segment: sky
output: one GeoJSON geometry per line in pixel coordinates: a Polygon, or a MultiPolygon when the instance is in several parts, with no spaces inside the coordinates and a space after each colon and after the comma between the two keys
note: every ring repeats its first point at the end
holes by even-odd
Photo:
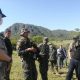
{"type": "Polygon", "coordinates": [[[42,26],[51,30],[61,29],[70,30],[74,30],[76,28],[80,28],[80,0],[0,0],[0,7],[2,11],[2,12],[8,17],[4,18],[3,22],[4,21],[2,25],[0,27],[0,31],[3,31],[10,26],[15,23],[20,23],[31,24],[39,26],[42,26]]]}

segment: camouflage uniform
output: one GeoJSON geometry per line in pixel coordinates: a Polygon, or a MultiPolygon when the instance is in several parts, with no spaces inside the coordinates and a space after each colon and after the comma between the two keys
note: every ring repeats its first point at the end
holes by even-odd
{"type": "MultiPolygon", "coordinates": [[[[5,80],[5,76],[6,66],[7,68],[6,62],[0,61],[0,80],[5,80]]],[[[4,50],[7,55],[7,49],[6,49],[4,41],[2,36],[0,34],[0,49],[4,50]]]]}
{"type": "Polygon", "coordinates": [[[48,64],[49,52],[49,45],[44,43],[40,43],[42,44],[38,44],[40,45],[38,46],[40,50],[39,56],[40,54],[39,63],[39,69],[42,79],[43,80],[48,80],[47,75],[48,68],[48,64]]]}
{"type": "Polygon", "coordinates": [[[54,47],[51,43],[49,46],[50,49],[49,54],[49,60],[51,64],[51,69],[52,69],[54,73],[58,72],[57,61],[57,51],[56,47],[54,47]]]}
{"type": "Polygon", "coordinates": [[[24,80],[37,80],[37,74],[35,62],[34,55],[34,53],[32,52],[25,51],[25,49],[33,47],[37,48],[37,46],[32,42],[31,42],[29,38],[21,37],[17,43],[17,50],[19,55],[22,59],[22,66],[24,74],[24,80]]]}

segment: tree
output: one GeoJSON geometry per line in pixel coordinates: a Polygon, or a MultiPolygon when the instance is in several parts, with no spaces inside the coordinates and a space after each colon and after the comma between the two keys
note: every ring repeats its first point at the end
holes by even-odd
{"type": "Polygon", "coordinates": [[[38,44],[42,42],[43,41],[43,37],[41,36],[33,36],[32,39],[34,41],[38,44]]]}

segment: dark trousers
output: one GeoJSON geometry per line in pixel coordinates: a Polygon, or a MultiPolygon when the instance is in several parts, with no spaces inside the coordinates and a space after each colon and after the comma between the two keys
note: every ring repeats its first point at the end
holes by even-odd
{"type": "Polygon", "coordinates": [[[24,74],[24,80],[37,80],[37,72],[35,63],[34,59],[33,61],[28,60],[30,61],[24,61],[23,59],[23,65],[22,66],[24,74]]]}
{"type": "Polygon", "coordinates": [[[40,59],[39,64],[39,69],[42,79],[43,80],[48,80],[47,74],[48,68],[48,58],[44,57],[40,59]]]}
{"type": "Polygon", "coordinates": [[[80,61],[79,61],[75,59],[71,59],[70,62],[68,72],[66,78],[66,80],[71,80],[71,77],[72,79],[74,68],[75,70],[77,79],[80,80],[80,61]]]}
{"type": "Polygon", "coordinates": [[[51,66],[51,68],[53,72],[57,71],[58,72],[57,60],[50,60],[51,66]]]}
{"type": "Polygon", "coordinates": [[[12,63],[12,62],[8,63],[7,64],[6,73],[5,80],[10,80],[10,74],[12,63]]]}
{"type": "Polygon", "coordinates": [[[6,70],[6,62],[0,62],[0,80],[5,80],[6,70]]]}

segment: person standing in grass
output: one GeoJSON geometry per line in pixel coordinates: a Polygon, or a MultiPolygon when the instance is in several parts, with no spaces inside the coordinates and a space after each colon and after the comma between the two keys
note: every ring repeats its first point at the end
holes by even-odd
{"type": "Polygon", "coordinates": [[[57,49],[53,44],[49,44],[49,60],[51,65],[49,66],[51,66],[51,70],[52,70],[54,74],[58,75],[58,71],[57,60],[57,49]]]}
{"type": "Polygon", "coordinates": [[[38,50],[37,46],[33,41],[32,42],[28,36],[28,34],[31,32],[27,30],[29,29],[23,28],[22,30],[21,28],[21,33],[20,34],[21,38],[18,40],[16,48],[17,48],[18,54],[22,60],[22,66],[24,74],[24,80],[37,80],[37,72],[35,62],[35,58],[34,57],[36,52],[37,55],[38,50]]]}
{"type": "MultiPolygon", "coordinates": [[[[6,67],[6,62],[3,61],[5,61],[10,62],[11,60],[11,58],[7,55],[7,51],[4,41],[3,36],[0,35],[0,80],[5,80],[5,73],[6,75],[5,71],[6,67]]],[[[3,18],[6,17],[2,12],[0,8],[0,26],[3,22],[3,18]]]]}
{"type": "Polygon", "coordinates": [[[57,50],[57,60],[58,68],[61,68],[59,69],[63,68],[63,62],[65,58],[65,55],[64,50],[62,45],[60,45],[60,46],[57,50]]]}
{"type": "MultiPolygon", "coordinates": [[[[11,40],[10,41],[11,33],[11,29],[6,29],[4,35],[4,40],[7,50],[7,54],[12,60],[12,52],[13,52],[11,40]]],[[[7,63],[6,75],[5,79],[8,80],[10,80],[10,74],[12,63],[12,61],[7,63]]]]}
{"type": "Polygon", "coordinates": [[[48,70],[48,66],[49,52],[49,48],[48,41],[48,37],[44,37],[43,42],[44,43],[40,43],[38,46],[40,50],[39,57],[39,61],[38,59],[39,63],[39,69],[42,79],[43,80],[48,80],[47,74],[48,70]]]}
{"type": "Polygon", "coordinates": [[[73,41],[70,45],[69,50],[70,51],[69,56],[70,62],[68,70],[66,77],[66,80],[71,80],[73,76],[73,72],[75,69],[77,79],[80,80],[80,36],[75,36],[74,38],[73,36],[73,41]]]}

